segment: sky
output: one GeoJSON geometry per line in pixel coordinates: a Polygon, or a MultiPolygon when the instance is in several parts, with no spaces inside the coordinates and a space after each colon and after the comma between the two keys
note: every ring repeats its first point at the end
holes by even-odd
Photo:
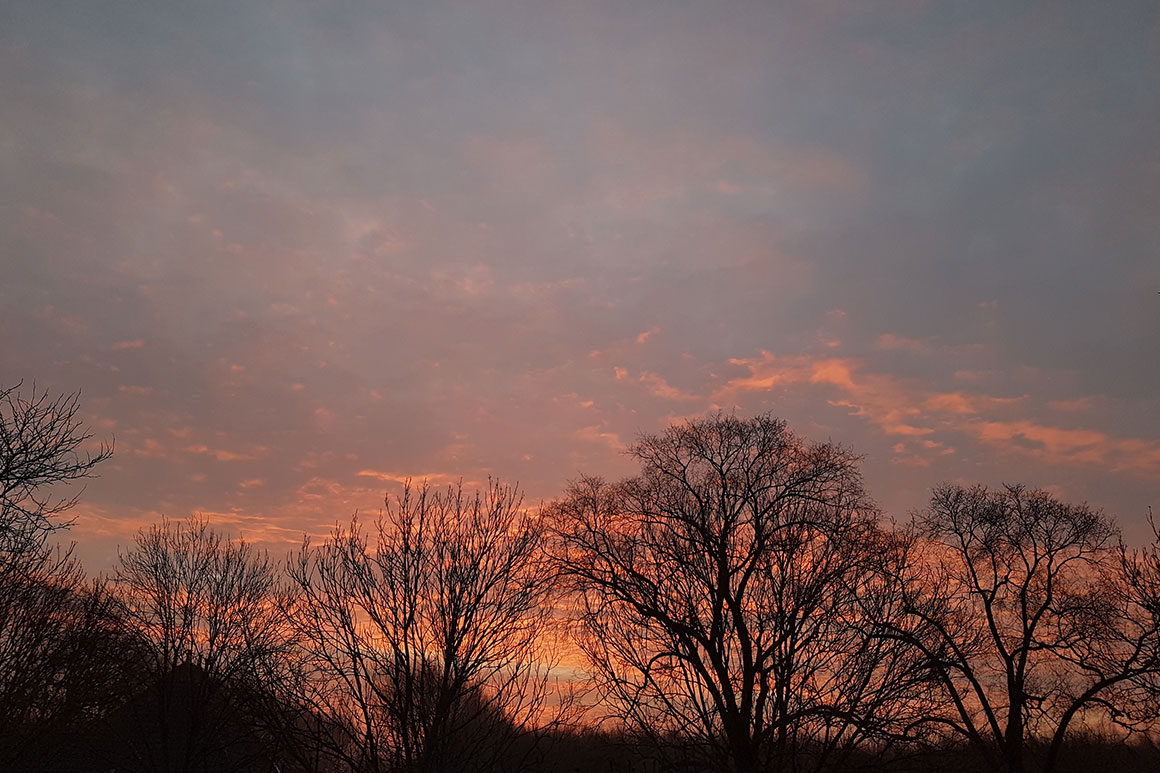
{"type": "Polygon", "coordinates": [[[1148,508],[1160,504],[1160,8],[1153,2],[568,2],[187,2],[15,0],[0,8],[0,382],[82,394],[83,417],[98,439],[115,438],[116,455],[85,488],[70,535],[88,568],[106,570],[143,524],[193,514],[275,550],[379,506],[404,481],[518,482],[531,506],[553,499],[581,472],[619,479],[636,469],[624,449],[640,435],[710,412],[779,415],[806,439],[838,441],[860,455],[867,486],[887,517],[904,522],[937,482],[1021,482],[1106,509],[1134,541],[1145,538],[1148,508]]]}

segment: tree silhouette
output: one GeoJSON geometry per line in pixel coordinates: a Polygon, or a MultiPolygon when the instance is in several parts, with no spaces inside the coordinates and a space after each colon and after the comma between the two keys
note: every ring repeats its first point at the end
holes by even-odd
{"type": "Polygon", "coordinates": [[[1116,529],[1108,518],[1087,506],[1066,504],[1045,491],[1010,485],[998,490],[949,484],[935,488],[929,507],[915,517],[916,550],[907,569],[905,625],[882,630],[889,636],[910,642],[921,654],[952,710],[927,720],[974,744],[993,769],[1020,773],[1027,768],[1029,738],[1047,739],[1051,744],[1045,770],[1051,771],[1071,721],[1080,715],[1094,722],[1100,713],[1125,727],[1155,718],[1146,687],[1159,666],[1155,555],[1116,551],[1116,529]]]}
{"type": "Polygon", "coordinates": [[[151,699],[135,705],[139,727],[150,729],[133,738],[135,763],[147,770],[255,769],[255,755],[266,755],[257,738],[268,726],[260,710],[267,684],[279,682],[291,644],[290,630],[285,620],[275,569],[268,557],[243,541],[227,539],[202,518],[195,516],[184,522],[163,521],[137,533],[133,549],[121,554],[115,580],[126,618],[139,638],[146,679],[140,689],[151,699]]]}
{"type": "Polygon", "coordinates": [[[79,393],[55,397],[34,387],[26,397],[18,385],[0,389],[0,727],[0,762],[12,768],[26,767],[36,758],[51,766],[52,750],[41,749],[49,735],[74,726],[99,713],[115,688],[120,644],[114,606],[104,583],[88,583],[70,548],[52,548],[46,544],[49,534],[72,523],[64,516],[80,495],[62,496],[53,493],[57,486],[93,476],[95,467],[111,455],[113,446],[102,444],[92,452],[83,450],[92,437],[79,420],[79,393]]]}
{"type": "Polygon", "coordinates": [[[409,488],[378,517],[370,535],[356,518],[346,527],[337,527],[328,542],[313,547],[308,539],[287,567],[300,596],[292,614],[308,647],[303,654],[308,706],[325,721],[328,746],[352,770],[462,771],[499,770],[518,765],[507,756],[519,738],[536,729],[546,702],[551,653],[546,647],[554,588],[553,569],[542,557],[543,530],[538,517],[524,510],[518,490],[493,482],[484,493],[466,494],[461,486],[439,491],[409,488]]]}
{"type": "Polygon", "coordinates": [[[70,548],[51,548],[49,536],[65,526],[78,494],[58,488],[91,477],[113,447],[95,442],[79,418],[78,395],[21,394],[18,386],[0,390],[0,769],[272,770],[436,773],[544,768],[544,738],[561,742],[552,770],[589,764],[616,770],[820,771],[904,765],[941,766],[951,759],[1009,773],[1063,768],[1076,749],[1127,761],[1141,747],[1114,742],[1160,729],[1160,527],[1147,548],[1128,548],[1111,520],[1098,511],[1017,484],[996,489],[943,484],[906,528],[884,529],[852,454],[834,443],[808,443],[771,416],[744,419],[717,414],[642,436],[630,449],[640,473],[617,483],[583,475],[546,509],[530,512],[517,488],[492,481],[482,492],[406,486],[369,525],[354,517],[317,544],[306,537],[280,573],[269,557],[196,517],[141,529],[110,580],[89,581],[70,548]],[[575,690],[551,679],[566,621],[586,659],[605,727],[581,721],[575,690]]]}
{"type": "Polygon", "coordinates": [[[766,416],[748,420],[720,415],[670,428],[661,435],[645,436],[629,450],[641,464],[641,475],[613,486],[595,478],[582,478],[553,509],[559,524],[559,559],[576,592],[584,646],[603,693],[618,718],[661,744],[682,738],[713,765],[741,772],[828,764],[911,709],[920,684],[910,658],[896,645],[875,640],[866,618],[891,614],[899,598],[882,564],[898,554],[889,538],[877,529],[877,512],[864,492],[854,455],[832,444],[809,444],[791,433],[782,421],[766,416]]]}
{"type": "Polygon", "coordinates": [[[33,387],[28,397],[22,394],[19,385],[0,389],[0,549],[10,552],[41,544],[48,532],[68,526],[70,522],[63,515],[76,504],[79,496],[54,496],[52,490],[57,484],[65,484],[92,477],[96,466],[111,457],[113,445],[101,443],[95,450],[84,450],[92,436],[79,420],[79,392],[57,397],[33,387]]]}

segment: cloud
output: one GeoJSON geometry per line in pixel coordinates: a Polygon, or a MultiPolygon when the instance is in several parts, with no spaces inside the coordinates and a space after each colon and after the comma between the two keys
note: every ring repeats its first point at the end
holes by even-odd
{"type": "Polygon", "coordinates": [[[627,446],[621,439],[617,433],[610,431],[599,425],[589,425],[581,428],[574,433],[574,437],[582,442],[602,444],[615,451],[620,452],[624,450],[627,446]]]}
{"type": "Polygon", "coordinates": [[[660,327],[654,327],[645,331],[644,331],[637,335],[635,340],[637,344],[643,344],[652,336],[660,332],[660,327]]]}
{"type": "Polygon", "coordinates": [[[1056,411],[1066,413],[1080,413],[1090,411],[1096,403],[1096,399],[1092,397],[1084,397],[1067,400],[1053,400],[1048,402],[1048,407],[1056,411]]]}
{"type": "Polygon", "coordinates": [[[964,424],[960,430],[1006,452],[1036,457],[1050,464],[1081,464],[1105,466],[1113,470],[1143,473],[1153,473],[1160,469],[1160,443],[1132,438],[1117,438],[1099,430],[1067,428],[1046,425],[1027,420],[1013,421],[986,421],[964,424]]]}
{"type": "Polygon", "coordinates": [[[1156,23],[1112,6],[1044,15],[977,4],[958,14],[915,14],[911,8],[755,3],[734,6],[562,5],[531,14],[488,5],[387,14],[376,4],[344,4],[322,26],[306,11],[249,4],[236,15],[190,14],[179,4],[72,17],[35,2],[0,32],[0,109],[5,129],[0,164],[0,332],[0,360],[12,374],[66,391],[80,388],[93,427],[117,434],[118,456],[83,495],[105,511],[142,519],[200,509],[296,532],[378,504],[404,477],[483,480],[494,469],[548,498],[575,472],[630,473],[622,439],[713,409],[784,414],[801,432],[857,445],[876,496],[906,509],[935,476],[1059,476],[1127,511],[1154,494],[1160,360],[1154,357],[1157,273],[1154,83],[1138,74],[1159,71],[1156,23]]]}
{"type": "Polygon", "coordinates": [[[669,384],[667,380],[659,374],[643,370],[639,378],[639,382],[644,385],[651,395],[664,400],[675,401],[693,401],[702,399],[697,394],[683,391],[669,384]]]}
{"type": "Polygon", "coordinates": [[[891,333],[886,333],[881,335],[875,340],[874,345],[876,349],[885,350],[901,350],[919,353],[926,353],[930,351],[930,346],[929,342],[922,340],[910,338],[891,333]]]}
{"type": "Polygon", "coordinates": [[[269,449],[259,446],[254,447],[248,452],[239,452],[218,448],[212,448],[204,444],[192,444],[184,447],[184,451],[191,454],[209,456],[220,462],[229,462],[252,461],[265,457],[269,449]]]}
{"type": "Polygon", "coordinates": [[[356,473],[360,477],[365,477],[388,483],[418,485],[427,484],[437,487],[457,484],[463,476],[452,473],[431,472],[411,473],[392,472],[364,469],[356,473]]]}
{"type": "Polygon", "coordinates": [[[129,451],[135,455],[151,458],[166,458],[169,454],[168,449],[156,440],[152,438],[146,438],[139,444],[130,444],[129,451]]]}
{"type": "MultiPolygon", "coordinates": [[[[1160,471],[1160,443],[1133,438],[1117,437],[1101,430],[1055,427],[1028,419],[1002,420],[995,416],[1019,407],[1032,408],[1030,396],[995,396],[982,393],[958,391],[941,392],[915,380],[908,380],[882,373],[869,372],[862,361],[839,358],[816,358],[804,355],[780,357],[764,350],[759,357],[733,359],[730,363],[746,368],[748,374],[731,379],[712,392],[714,402],[722,402],[741,393],[765,392],[777,387],[802,387],[807,384],[822,384],[835,387],[840,395],[829,399],[832,405],[844,407],[878,427],[885,435],[918,438],[946,432],[963,435],[1007,452],[1034,457],[1052,465],[1100,465],[1117,471],[1148,472],[1160,471]]],[[[1064,410],[1081,410],[1091,399],[1064,402],[1064,410]]],[[[942,454],[954,453],[929,440],[922,448],[942,454]]],[[[1047,401],[1046,407],[1061,411],[1060,401],[1047,401]]],[[[908,464],[918,464],[916,457],[898,457],[908,464]]]]}

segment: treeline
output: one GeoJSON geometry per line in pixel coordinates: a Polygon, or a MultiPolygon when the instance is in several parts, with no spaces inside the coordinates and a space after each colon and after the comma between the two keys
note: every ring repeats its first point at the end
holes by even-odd
{"type": "Polygon", "coordinates": [[[355,517],[278,561],[200,520],[163,521],[139,532],[108,577],[89,579],[70,551],[49,547],[75,499],[57,497],[58,485],[89,478],[114,449],[103,445],[86,454],[93,438],[78,419],[76,397],[0,388],[0,769],[104,771],[626,771],[1032,770],[1157,769],[1155,735],[1160,719],[1160,548],[1126,548],[1112,520],[1096,510],[1026,487],[936,486],[927,507],[901,526],[885,520],[864,489],[856,455],[835,444],[808,442],[773,417],[708,416],[641,438],[631,449],[640,473],[620,482],[582,476],[551,504],[529,509],[516,488],[493,481],[480,492],[409,486],[368,524],[355,517]]]}

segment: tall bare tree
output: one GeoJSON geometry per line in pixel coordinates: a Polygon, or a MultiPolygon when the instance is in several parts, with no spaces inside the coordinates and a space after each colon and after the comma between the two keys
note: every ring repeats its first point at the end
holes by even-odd
{"type": "Polygon", "coordinates": [[[548,697],[550,602],[554,591],[553,570],[542,558],[543,530],[538,516],[523,509],[519,490],[493,482],[484,493],[466,494],[460,485],[441,491],[409,488],[384,509],[369,534],[356,518],[318,547],[306,541],[287,568],[300,594],[294,616],[309,647],[304,656],[311,671],[305,682],[311,708],[324,722],[331,748],[350,770],[464,771],[497,770],[518,766],[508,755],[538,725],[548,697]]]}
{"type": "Polygon", "coordinates": [[[0,388],[0,727],[0,761],[14,768],[26,766],[33,757],[47,757],[43,748],[17,762],[29,743],[43,743],[47,733],[57,732],[99,713],[117,674],[117,646],[106,646],[117,637],[111,600],[103,584],[89,584],[70,549],[54,549],[46,544],[49,534],[70,524],[66,512],[76,504],[79,494],[61,495],[58,487],[94,476],[94,468],[112,454],[111,443],[85,450],[92,437],[79,419],[79,393],[57,396],[34,388],[26,395],[18,385],[0,388]]]}
{"type": "Polygon", "coordinates": [[[790,432],[782,421],[766,416],[748,420],[720,415],[671,427],[662,435],[645,436],[629,450],[640,461],[641,475],[615,485],[583,477],[553,509],[558,522],[559,558],[576,591],[584,646],[606,699],[617,717],[664,744],[683,738],[714,765],[737,772],[826,765],[874,735],[886,733],[912,705],[921,683],[902,648],[875,640],[866,619],[892,613],[900,599],[884,565],[900,554],[890,538],[877,529],[877,512],[864,491],[854,455],[832,444],[809,444],[790,432]]]}
{"type": "Polygon", "coordinates": [[[256,769],[258,757],[268,762],[268,749],[262,747],[263,733],[269,727],[256,712],[267,683],[280,681],[292,640],[285,618],[275,569],[268,556],[241,540],[228,539],[199,516],[183,522],[163,521],[137,533],[134,548],[121,554],[114,579],[129,622],[140,637],[147,678],[141,689],[148,699],[135,708],[151,731],[138,733],[135,763],[147,769],[256,769]]]}
{"type": "Polygon", "coordinates": [[[1118,544],[1116,526],[1101,513],[1085,505],[1070,505],[1044,491],[1009,485],[997,490],[946,483],[934,490],[929,507],[914,517],[919,548],[907,569],[905,625],[897,628],[883,627],[886,634],[909,642],[921,653],[950,710],[927,719],[972,744],[994,769],[1022,773],[1029,765],[1031,739],[1050,742],[1045,770],[1051,770],[1067,731],[1077,717],[1111,720],[1126,728],[1154,720],[1147,684],[1160,666],[1157,634],[1160,629],[1160,608],[1155,601],[1155,553],[1131,553],[1118,544]]]}

